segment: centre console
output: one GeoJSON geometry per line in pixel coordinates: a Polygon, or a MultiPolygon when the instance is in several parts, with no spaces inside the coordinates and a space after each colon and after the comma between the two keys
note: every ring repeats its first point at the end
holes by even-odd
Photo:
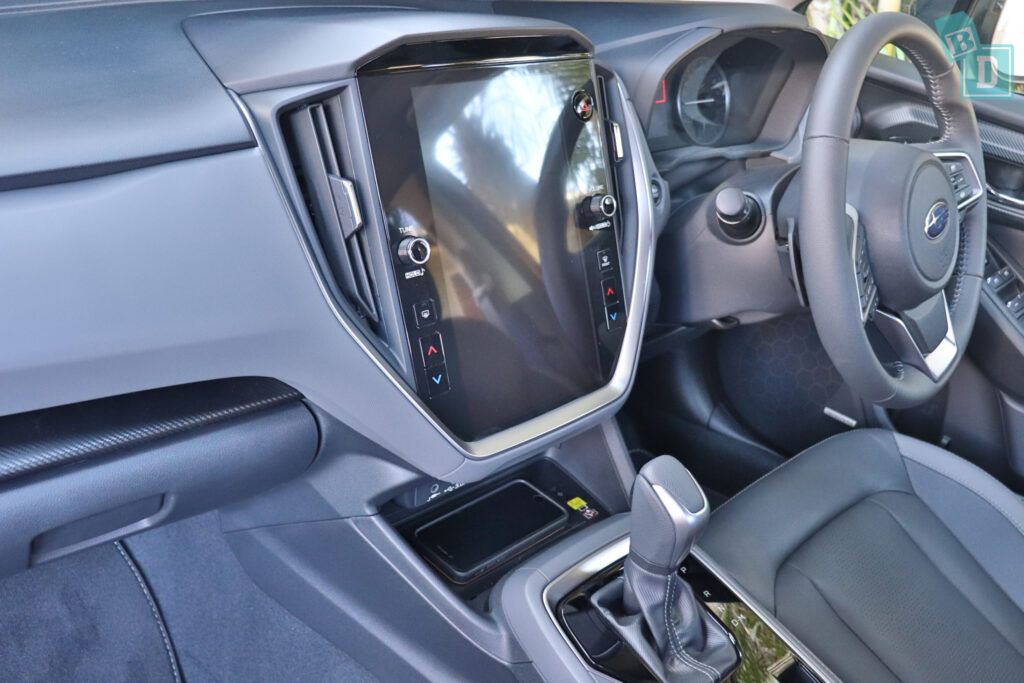
{"type": "Polygon", "coordinates": [[[830,670],[767,610],[757,603],[726,571],[694,545],[709,520],[711,507],[691,474],[674,457],[662,456],[645,464],[632,485],[631,514],[618,516],[547,551],[507,577],[495,589],[491,604],[507,621],[531,659],[553,680],[612,680],[630,683],[823,683],[838,680],[830,670]]]}
{"type": "Polygon", "coordinates": [[[452,433],[464,441],[474,441],[521,423],[596,390],[609,381],[624,338],[628,314],[619,261],[619,205],[608,147],[621,159],[621,141],[604,115],[604,95],[588,52],[570,39],[552,37],[445,42],[406,47],[369,63],[360,70],[358,82],[403,321],[413,359],[416,394],[452,433]]]}

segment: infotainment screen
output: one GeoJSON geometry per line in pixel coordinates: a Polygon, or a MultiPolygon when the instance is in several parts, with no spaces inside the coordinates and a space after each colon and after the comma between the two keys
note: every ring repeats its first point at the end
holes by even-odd
{"type": "Polygon", "coordinates": [[[458,65],[360,74],[359,84],[380,197],[386,215],[394,267],[411,346],[418,394],[456,436],[471,441],[532,418],[591,391],[607,382],[621,343],[626,315],[616,247],[617,203],[605,147],[604,125],[592,63],[585,55],[523,63],[458,65]]]}

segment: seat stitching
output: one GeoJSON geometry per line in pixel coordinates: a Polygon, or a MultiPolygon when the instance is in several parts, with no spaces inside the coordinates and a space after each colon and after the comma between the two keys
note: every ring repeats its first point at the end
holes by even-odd
{"type": "MultiPolygon", "coordinates": [[[[840,622],[865,648],[892,676],[894,680],[899,681],[900,679],[892,670],[864,640],[860,636],[840,614],[828,599],[824,593],[811,577],[806,574],[798,565],[790,561],[784,566],[790,566],[806,580],[819,596],[824,603],[840,622]]],[[[778,573],[776,576],[776,585],[778,581],[778,573]]]]}
{"type": "Polygon", "coordinates": [[[672,581],[674,574],[669,574],[666,578],[666,597],[663,610],[665,626],[669,639],[671,648],[680,659],[689,664],[700,673],[707,677],[713,683],[715,683],[718,672],[713,676],[697,661],[686,653],[679,642],[675,639],[679,636],[672,627],[670,622],[669,613],[669,605],[672,604],[674,592],[677,588],[676,584],[672,581]]]}
{"type": "MultiPolygon", "coordinates": [[[[869,496],[865,501],[874,504],[880,508],[891,517],[921,554],[930,560],[932,565],[936,570],[959,595],[979,613],[986,622],[1015,650],[1024,657],[1024,652],[1018,646],[1008,639],[1004,633],[989,619],[985,612],[979,609],[974,604],[952,580],[952,579],[943,572],[935,562],[931,561],[931,557],[917,541],[906,526],[900,521],[892,510],[883,503],[869,496]]],[[[990,575],[989,577],[998,590],[1008,597],[990,575]]],[[[956,539],[957,543],[974,559],[974,557],[960,544],[959,539],[956,539]]],[[[983,572],[988,576],[988,573],[978,563],[983,572]]],[[[909,495],[918,500],[917,496],[910,494],[903,495],[909,495]]],[[[1013,603],[1012,598],[1009,602],[1013,603]]]]}
{"type": "Polygon", "coordinates": [[[149,606],[161,636],[166,654],[168,658],[172,674],[176,683],[182,683],[182,679],[172,644],[163,619],[152,595],[135,562],[127,553],[121,541],[114,541],[113,544],[134,576],[149,606]]]}

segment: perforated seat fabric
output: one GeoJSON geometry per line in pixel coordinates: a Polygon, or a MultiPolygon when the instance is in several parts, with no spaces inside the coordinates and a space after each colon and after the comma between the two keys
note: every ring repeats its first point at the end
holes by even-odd
{"type": "Polygon", "coordinates": [[[805,451],[751,486],[717,510],[700,545],[845,681],[1024,681],[1024,502],[996,480],[961,458],[929,444],[881,430],[860,430],[837,435],[805,451]]]}

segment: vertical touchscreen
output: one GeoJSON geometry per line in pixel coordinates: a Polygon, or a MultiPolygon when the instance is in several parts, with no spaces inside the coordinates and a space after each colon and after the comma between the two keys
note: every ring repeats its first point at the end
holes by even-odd
{"type": "Polygon", "coordinates": [[[395,264],[422,395],[459,437],[472,440],[540,414],[595,389],[607,380],[625,312],[619,305],[607,320],[601,281],[617,296],[620,283],[616,272],[602,272],[598,258],[615,252],[613,221],[587,203],[606,197],[615,209],[590,59],[580,57],[501,66],[447,68],[360,77],[375,169],[394,247],[413,237],[423,237],[430,246],[430,259],[418,264],[399,254],[395,264]]]}

